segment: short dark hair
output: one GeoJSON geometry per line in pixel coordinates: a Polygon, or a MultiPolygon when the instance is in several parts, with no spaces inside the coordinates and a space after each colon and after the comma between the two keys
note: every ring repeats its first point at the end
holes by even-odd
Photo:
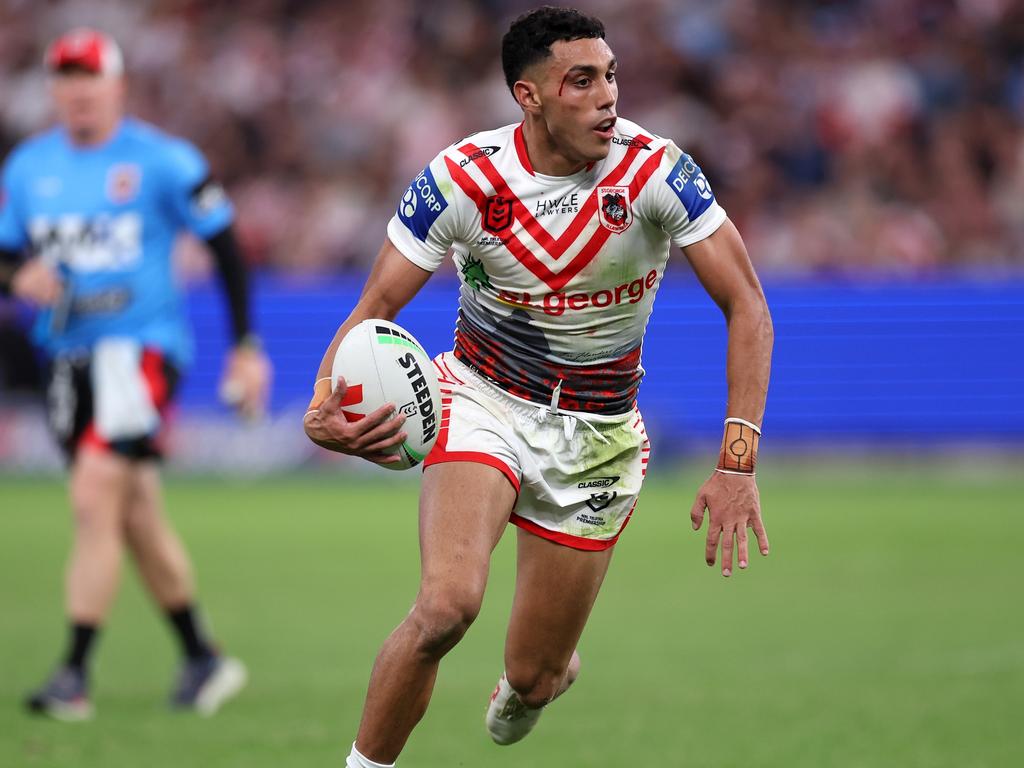
{"type": "Polygon", "coordinates": [[[606,37],[603,23],[598,19],[571,8],[543,6],[522,15],[513,22],[502,40],[502,65],[507,85],[511,91],[525,69],[551,55],[551,47],[555,42],[606,37]]]}

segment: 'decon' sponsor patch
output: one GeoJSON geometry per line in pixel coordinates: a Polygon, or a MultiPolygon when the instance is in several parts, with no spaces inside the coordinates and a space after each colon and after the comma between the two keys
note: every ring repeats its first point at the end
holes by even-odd
{"type": "Polygon", "coordinates": [[[686,210],[690,221],[694,220],[708,209],[715,198],[707,179],[699,167],[689,155],[684,153],[669,173],[665,182],[670,186],[686,210]]]}
{"type": "Polygon", "coordinates": [[[440,190],[428,165],[411,183],[399,203],[397,212],[400,219],[419,240],[425,242],[431,228],[448,204],[440,190]]]}

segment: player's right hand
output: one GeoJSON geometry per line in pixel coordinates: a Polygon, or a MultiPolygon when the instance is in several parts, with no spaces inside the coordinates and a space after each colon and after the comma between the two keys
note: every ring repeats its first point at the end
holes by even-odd
{"type": "Polygon", "coordinates": [[[312,404],[304,419],[304,428],[307,435],[314,443],[329,450],[361,457],[377,464],[389,464],[402,460],[395,450],[409,435],[401,429],[406,419],[404,414],[395,415],[396,410],[394,404],[386,404],[367,416],[351,421],[344,414],[341,404],[348,389],[343,378],[339,376],[337,386],[329,397],[317,406],[312,404]]]}
{"type": "Polygon", "coordinates": [[[11,291],[14,296],[39,307],[47,307],[56,304],[63,291],[63,283],[55,270],[38,258],[32,258],[24,263],[14,274],[11,281],[11,291]]]}

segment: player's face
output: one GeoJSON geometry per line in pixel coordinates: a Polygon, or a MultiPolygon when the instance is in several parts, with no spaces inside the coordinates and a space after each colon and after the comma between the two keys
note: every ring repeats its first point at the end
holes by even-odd
{"type": "Polygon", "coordinates": [[[113,129],[121,115],[124,95],[124,85],[121,77],[95,75],[84,72],[56,73],[52,78],[52,93],[58,119],[77,141],[88,143],[103,139],[113,129]]]}
{"type": "Polygon", "coordinates": [[[610,152],[618,91],[615,77],[616,61],[607,43],[600,38],[557,42],[551,47],[552,55],[537,66],[544,69],[540,79],[541,111],[549,133],[563,155],[587,163],[602,160],[610,152]]]}

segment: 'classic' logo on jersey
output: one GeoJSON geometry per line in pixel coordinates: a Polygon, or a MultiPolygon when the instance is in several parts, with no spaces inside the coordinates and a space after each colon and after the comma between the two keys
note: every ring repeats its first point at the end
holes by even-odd
{"type": "Polygon", "coordinates": [[[597,194],[600,206],[599,220],[603,226],[613,232],[620,233],[626,230],[632,222],[632,211],[629,198],[629,187],[617,187],[598,187],[597,194]]]}
{"type": "Polygon", "coordinates": [[[398,206],[398,217],[418,239],[425,242],[430,229],[449,204],[439,189],[436,181],[428,165],[410,184],[398,206]]]}
{"type": "Polygon", "coordinates": [[[708,180],[699,167],[690,156],[684,153],[667,176],[666,182],[672,189],[686,210],[688,216],[691,221],[697,218],[707,210],[715,199],[708,180]]]}
{"type": "Polygon", "coordinates": [[[490,156],[498,152],[502,148],[499,146],[483,146],[460,161],[460,167],[464,167],[469,164],[479,159],[490,156]]]}
{"type": "Polygon", "coordinates": [[[107,196],[110,201],[116,204],[125,204],[136,198],[139,192],[141,179],[141,167],[136,164],[117,164],[110,167],[107,176],[107,196]]]}
{"type": "Polygon", "coordinates": [[[482,228],[497,235],[510,227],[513,217],[511,201],[499,195],[495,195],[486,199],[484,214],[482,218],[482,228]]]}
{"type": "Polygon", "coordinates": [[[649,143],[639,138],[627,136],[613,136],[612,141],[615,144],[631,148],[635,147],[644,150],[651,150],[649,143]]]}

